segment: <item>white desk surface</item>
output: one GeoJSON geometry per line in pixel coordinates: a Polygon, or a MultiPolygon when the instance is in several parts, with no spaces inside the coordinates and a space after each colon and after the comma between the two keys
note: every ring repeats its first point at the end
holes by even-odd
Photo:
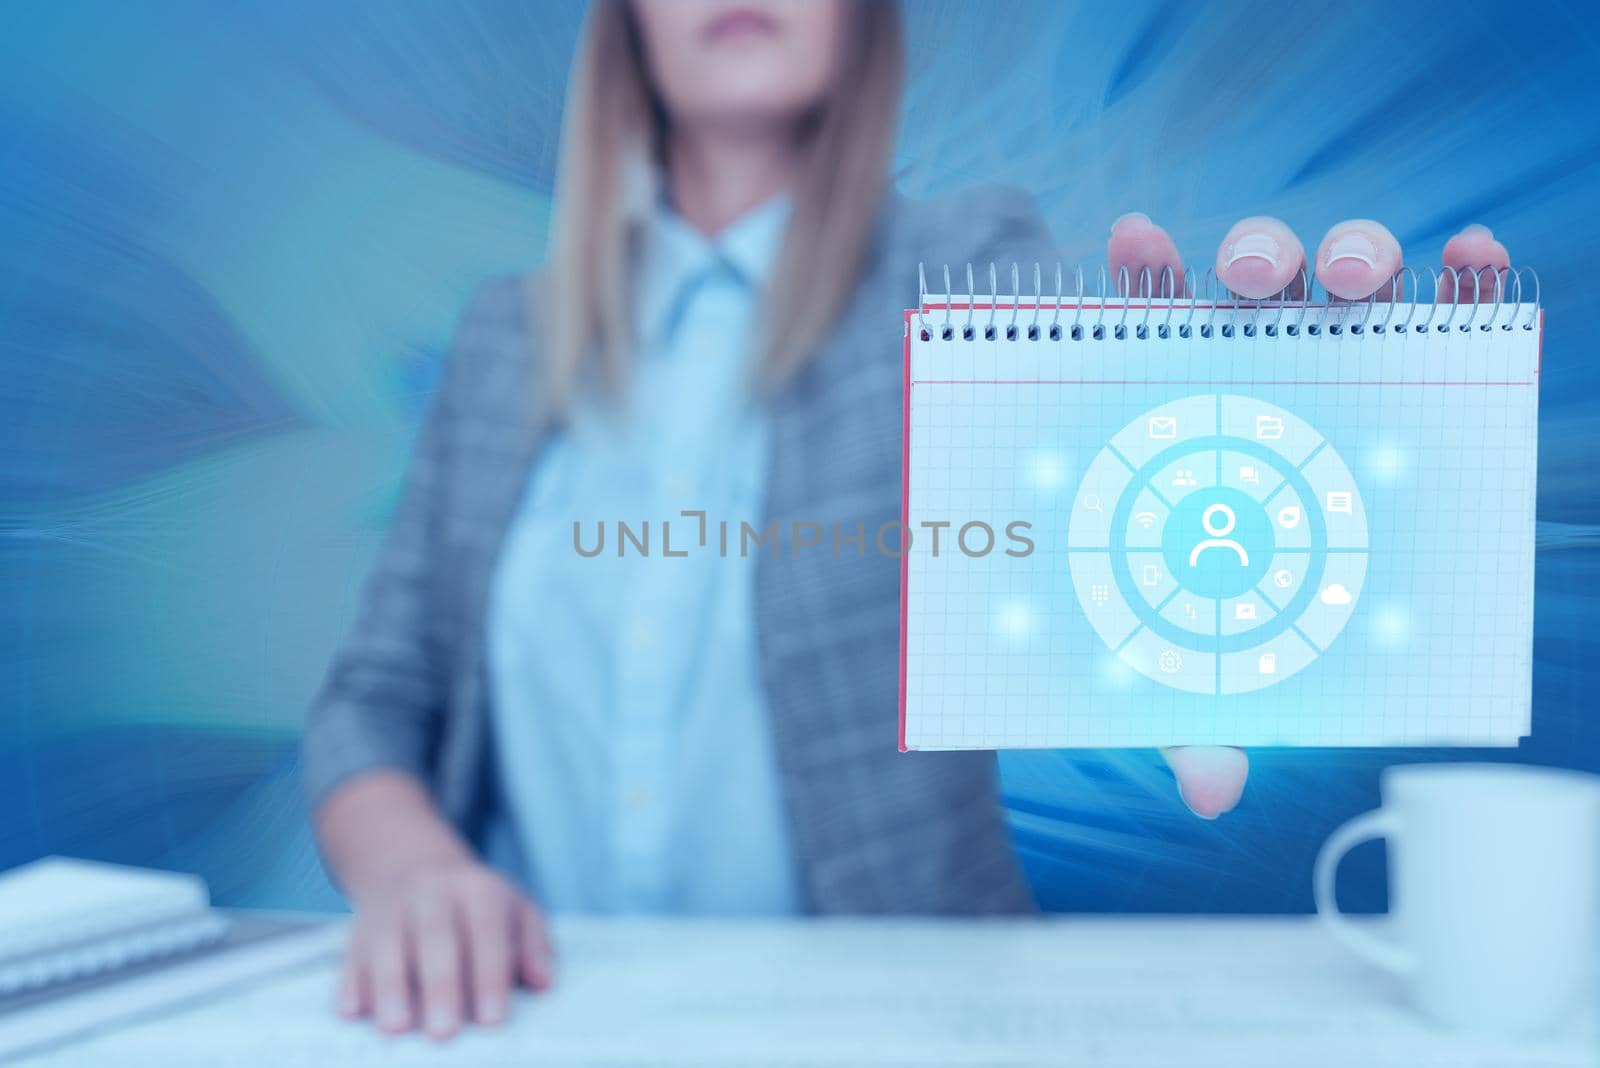
{"type": "Polygon", "coordinates": [[[1035,921],[567,921],[557,924],[558,987],[547,996],[519,998],[511,1022],[496,1031],[468,1031],[443,1046],[416,1035],[388,1038],[334,1018],[331,1008],[336,971],[332,959],[177,1011],[63,1046],[23,1063],[37,1067],[86,1065],[320,1066],[333,1064],[475,1066],[531,1064],[601,1068],[750,1068],[754,1066],[1097,1066],[1224,1068],[1499,1068],[1593,1065],[1600,1061],[1595,1019],[1582,1010],[1564,1035],[1533,1041],[1485,1040],[1439,1032],[1410,1012],[1392,981],[1348,956],[1308,919],[1072,918],[1035,921]]]}

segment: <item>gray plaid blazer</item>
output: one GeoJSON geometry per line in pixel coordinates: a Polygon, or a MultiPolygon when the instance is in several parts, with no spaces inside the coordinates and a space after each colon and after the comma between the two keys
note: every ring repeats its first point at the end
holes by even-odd
{"type": "MultiPolygon", "coordinates": [[[[993,754],[897,752],[899,563],[871,550],[872,531],[899,518],[903,308],[915,306],[918,261],[953,265],[1044,261],[1053,254],[1047,231],[1028,197],[989,189],[916,205],[894,195],[886,198],[856,294],[815,357],[770,400],[773,440],[765,519],[788,531],[796,520],[869,532],[865,556],[825,552],[761,554],[756,583],[760,661],[805,897],[812,911],[830,913],[975,913],[1024,911],[1033,906],[1003,824],[993,754]]],[[[534,330],[526,280],[508,277],[482,287],[464,314],[418,443],[402,499],[354,625],[311,709],[301,757],[306,788],[315,806],[349,777],[376,768],[402,769],[426,781],[446,816],[477,842],[497,804],[484,655],[486,599],[497,553],[547,429],[534,418],[534,330]]]]}

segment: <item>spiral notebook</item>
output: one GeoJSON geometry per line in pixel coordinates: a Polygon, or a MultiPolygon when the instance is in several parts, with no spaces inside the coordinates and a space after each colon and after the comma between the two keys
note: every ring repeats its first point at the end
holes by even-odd
{"type": "Polygon", "coordinates": [[[1516,745],[1530,730],[1537,407],[1542,317],[1532,272],[1484,272],[1481,303],[1429,303],[1441,279],[1406,271],[1391,300],[1346,303],[1317,298],[1242,301],[1191,275],[1171,299],[1115,296],[1155,290],[1060,272],[1043,284],[974,290],[927,294],[905,320],[900,747],[917,750],[1223,744],[1262,746],[1516,745]]]}
{"type": "Polygon", "coordinates": [[[192,875],[146,870],[53,856],[0,874],[0,1010],[10,996],[176,954],[222,939],[227,921],[209,908],[205,884],[192,875]]]}

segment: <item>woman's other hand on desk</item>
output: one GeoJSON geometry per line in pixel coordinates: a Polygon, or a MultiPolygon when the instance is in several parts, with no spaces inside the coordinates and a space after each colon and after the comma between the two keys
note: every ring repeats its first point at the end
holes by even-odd
{"type": "Polygon", "coordinates": [[[538,991],[549,986],[549,950],[539,910],[499,875],[478,862],[470,860],[425,865],[397,879],[391,887],[359,901],[340,986],[338,1009],[347,1018],[370,1017],[380,1030],[396,1034],[419,1026],[433,1038],[449,1038],[466,1022],[495,1026],[506,1020],[514,981],[538,991]]]}
{"type": "Polygon", "coordinates": [[[382,1031],[399,1034],[419,1027],[435,1039],[449,1038],[468,1022],[494,1026],[506,1020],[514,984],[541,991],[551,984],[553,956],[539,909],[504,878],[480,862],[439,816],[420,784],[404,774],[383,772],[356,778],[332,796],[319,813],[320,838],[331,865],[356,908],[337,999],[339,1014],[351,1019],[368,1018],[382,1031]]]}
{"type": "MultiPolygon", "coordinates": [[[[1220,242],[1215,263],[1217,278],[1230,292],[1249,299],[1265,299],[1285,292],[1291,300],[1302,296],[1308,276],[1304,246],[1286,222],[1259,215],[1236,222],[1220,242]]],[[[1393,280],[1405,261],[1400,243],[1386,227],[1370,219],[1342,221],[1330,229],[1319,244],[1312,273],[1330,295],[1346,300],[1391,299],[1393,280]]],[[[1143,213],[1132,212],[1114,222],[1107,248],[1111,273],[1125,289],[1159,295],[1181,290],[1185,266],[1169,234],[1143,213]]],[[[1183,800],[1200,817],[1213,819],[1231,810],[1240,800],[1248,774],[1248,759],[1242,750],[1207,746],[1166,748],[1162,754],[1174,774],[1183,800]]],[[[1494,272],[1509,267],[1508,252],[1486,227],[1474,223],[1451,237],[1442,250],[1442,266],[1454,272],[1441,277],[1435,299],[1442,302],[1486,301],[1504,299],[1494,272]]]]}

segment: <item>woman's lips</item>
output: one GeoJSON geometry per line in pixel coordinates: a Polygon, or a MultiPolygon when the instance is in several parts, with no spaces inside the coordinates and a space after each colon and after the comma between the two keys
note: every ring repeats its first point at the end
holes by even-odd
{"type": "Polygon", "coordinates": [[[720,42],[774,34],[779,28],[777,21],[770,14],[750,8],[740,8],[728,11],[718,16],[707,25],[703,35],[710,41],[720,42]]]}

